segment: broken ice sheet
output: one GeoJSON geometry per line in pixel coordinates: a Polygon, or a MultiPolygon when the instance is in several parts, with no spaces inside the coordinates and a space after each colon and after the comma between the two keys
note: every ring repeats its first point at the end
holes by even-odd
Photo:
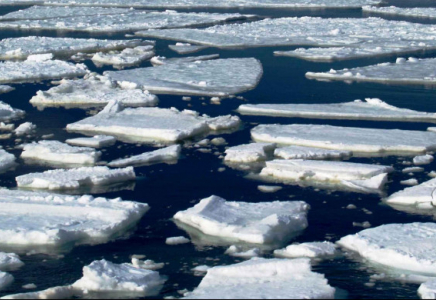
{"type": "Polygon", "coordinates": [[[165,94],[220,97],[224,97],[248,91],[254,89],[257,85],[262,77],[263,71],[262,65],[257,59],[251,58],[242,58],[238,59],[221,59],[186,63],[170,64],[154,67],[111,72],[103,73],[110,78],[120,83],[133,83],[155,94],[165,94]]]}
{"type": "Polygon", "coordinates": [[[24,117],[25,113],[24,111],[17,109],[12,108],[11,106],[1,101],[0,102],[0,122],[7,122],[18,119],[24,117]]]}
{"type": "Polygon", "coordinates": [[[199,61],[203,61],[217,59],[219,58],[219,54],[214,54],[216,55],[206,55],[202,56],[186,57],[168,58],[159,56],[153,57],[150,62],[151,62],[153,66],[166,65],[166,64],[175,63],[189,63],[199,61]]]}
{"type": "Polygon", "coordinates": [[[124,159],[118,159],[108,163],[108,166],[113,167],[140,166],[149,165],[159,163],[172,163],[177,162],[181,152],[181,145],[174,145],[168,147],[149,152],[134,156],[124,159]]]}
{"type": "Polygon", "coordinates": [[[151,58],[155,55],[154,46],[140,46],[133,48],[127,48],[120,52],[114,52],[104,53],[100,52],[96,54],[92,57],[92,60],[96,66],[112,65],[116,68],[121,68],[138,65],[142,62],[151,58]]]}
{"type": "Polygon", "coordinates": [[[371,6],[362,7],[363,12],[373,14],[384,16],[383,15],[402,17],[423,18],[432,19],[436,19],[436,8],[428,7],[420,7],[404,8],[392,6],[383,7],[371,6]]]}

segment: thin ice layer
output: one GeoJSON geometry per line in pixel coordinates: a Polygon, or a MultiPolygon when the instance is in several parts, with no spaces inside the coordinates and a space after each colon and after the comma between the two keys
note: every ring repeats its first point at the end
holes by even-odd
{"type": "Polygon", "coordinates": [[[288,260],[256,258],[242,263],[226,266],[215,267],[208,270],[207,274],[199,285],[192,293],[188,293],[185,299],[283,299],[333,299],[335,295],[335,289],[330,286],[324,276],[320,274],[312,272],[309,260],[305,259],[288,260]]]}
{"type": "Polygon", "coordinates": [[[25,112],[21,110],[12,108],[9,104],[3,103],[5,102],[0,101],[0,122],[7,122],[21,118],[25,115],[25,112]]]}
{"type": "Polygon", "coordinates": [[[391,130],[328,126],[326,125],[259,125],[251,131],[252,136],[254,140],[262,142],[272,142],[280,144],[295,145],[345,151],[350,151],[358,153],[372,153],[377,154],[394,153],[422,153],[436,149],[436,133],[424,131],[391,130]]]}
{"type": "Polygon", "coordinates": [[[385,121],[398,121],[421,122],[432,122],[436,123],[436,113],[419,112],[408,109],[404,109],[393,106],[379,99],[372,99],[368,98],[364,101],[356,100],[352,102],[329,104],[253,104],[242,105],[238,108],[238,112],[245,115],[260,115],[282,117],[328,119],[370,120],[385,121]]]}
{"type": "Polygon", "coordinates": [[[182,149],[180,145],[174,145],[165,148],[150,152],[148,152],[138,155],[134,156],[124,159],[118,159],[113,161],[108,164],[108,166],[113,167],[139,166],[143,165],[159,163],[166,162],[172,162],[178,160],[182,149]]]}
{"type": "Polygon", "coordinates": [[[16,159],[14,155],[9,153],[6,151],[0,148],[0,173],[6,172],[8,170],[16,166],[16,162],[15,164],[16,159]]]}
{"type": "Polygon", "coordinates": [[[228,148],[226,151],[225,161],[229,162],[248,163],[256,162],[260,161],[264,161],[271,157],[273,153],[276,148],[276,144],[266,143],[252,143],[250,144],[237,146],[228,148]]]}
{"type": "Polygon", "coordinates": [[[348,158],[352,156],[352,151],[331,150],[309,147],[296,146],[287,147],[277,148],[274,153],[275,156],[280,158],[289,160],[290,159],[320,160],[333,159],[339,159],[348,158]]]}
{"type": "Polygon", "coordinates": [[[436,280],[434,279],[433,279],[421,284],[421,285],[418,290],[418,295],[419,295],[421,299],[436,299],[436,280]]]}
{"type": "Polygon", "coordinates": [[[338,241],[339,245],[349,250],[356,252],[364,258],[372,262],[388,267],[411,272],[418,274],[435,276],[436,272],[436,253],[433,251],[436,244],[436,223],[410,223],[408,224],[390,224],[362,231],[354,235],[347,236],[338,241]]]}
{"type": "Polygon", "coordinates": [[[153,46],[140,46],[133,48],[127,48],[120,52],[116,52],[104,53],[100,52],[96,54],[92,57],[92,61],[97,65],[112,65],[116,67],[124,67],[133,66],[151,58],[155,55],[154,48],[153,46]]]}
{"type": "Polygon", "coordinates": [[[108,147],[113,146],[116,142],[116,138],[109,136],[101,135],[97,135],[97,136],[86,138],[78,138],[66,140],[66,143],[75,146],[85,147],[100,148],[108,147]]]}
{"type": "Polygon", "coordinates": [[[104,198],[94,198],[90,196],[83,196],[79,197],[46,193],[21,191],[1,189],[0,194],[0,233],[0,244],[15,245],[51,245],[58,246],[70,243],[83,243],[104,242],[128,229],[136,223],[149,209],[147,204],[123,201],[119,198],[112,200],[104,198]]]}
{"type": "Polygon", "coordinates": [[[185,211],[178,212],[173,218],[183,223],[199,230],[206,235],[219,237],[234,241],[246,242],[256,244],[271,244],[283,242],[292,234],[303,230],[308,226],[306,217],[309,207],[305,202],[298,201],[294,202],[269,202],[259,203],[229,202],[217,196],[213,196],[204,199],[197,205],[185,211]]]}
{"type": "Polygon", "coordinates": [[[219,58],[219,54],[215,54],[215,55],[193,56],[195,57],[185,57],[169,58],[158,56],[153,57],[150,62],[154,65],[152,66],[164,65],[172,63],[189,63],[199,61],[203,61],[217,59],[219,58]]]}
{"type": "Polygon", "coordinates": [[[430,19],[436,19],[436,8],[428,7],[422,7],[402,8],[393,6],[385,7],[367,6],[362,7],[364,12],[373,14],[382,15],[401,17],[425,18],[430,19]]]}
{"type": "Polygon", "coordinates": [[[432,210],[436,206],[436,202],[435,198],[436,194],[436,179],[432,179],[419,185],[402,190],[393,194],[384,201],[389,204],[396,205],[400,205],[413,206],[419,209],[428,210],[432,210]]]}
{"type": "Polygon", "coordinates": [[[278,257],[291,258],[299,258],[303,257],[312,258],[319,258],[331,256],[335,255],[336,251],[336,245],[332,243],[328,242],[313,242],[311,243],[306,243],[290,245],[284,249],[276,250],[274,251],[274,255],[278,257]]]}
{"type": "Polygon", "coordinates": [[[436,84],[436,74],[435,70],[436,66],[436,59],[420,59],[410,58],[406,61],[405,59],[397,59],[397,63],[384,63],[364,67],[360,67],[352,69],[334,70],[333,69],[328,72],[323,73],[307,72],[306,75],[309,79],[324,79],[346,81],[372,82],[394,84],[436,84]]]}
{"type": "Polygon", "coordinates": [[[76,190],[85,186],[107,186],[124,182],[135,180],[136,176],[134,170],[130,167],[123,169],[110,169],[106,167],[82,167],[84,168],[71,169],[67,170],[61,169],[55,170],[51,170],[41,173],[33,173],[16,177],[17,186],[20,188],[40,189],[53,190],[76,190]]]}
{"type": "Polygon", "coordinates": [[[134,83],[153,93],[158,94],[195,95],[200,96],[223,97],[244,92],[255,88],[261,79],[263,72],[262,66],[260,62],[253,58],[242,58],[238,59],[221,59],[206,61],[202,61],[190,63],[168,64],[151,68],[143,68],[113,72],[105,72],[106,75],[113,80],[120,82],[134,83]]]}
{"type": "Polygon", "coordinates": [[[93,74],[86,75],[84,79],[72,80],[62,80],[58,86],[52,88],[47,91],[38,91],[36,95],[29,102],[36,106],[51,107],[63,106],[68,108],[77,107],[104,106],[115,100],[121,102],[125,106],[155,106],[158,102],[158,98],[145,90],[135,88],[121,87],[107,77],[92,73],[93,74]]]}

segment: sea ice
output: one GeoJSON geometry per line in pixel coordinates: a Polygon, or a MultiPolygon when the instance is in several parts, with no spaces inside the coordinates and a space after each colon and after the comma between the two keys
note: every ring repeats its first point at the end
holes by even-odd
{"type": "Polygon", "coordinates": [[[421,299],[436,299],[436,280],[434,279],[433,279],[421,284],[421,285],[418,290],[418,295],[419,295],[421,299]]]}
{"type": "Polygon", "coordinates": [[[290,245],[284,249],[276,250],[274,251],[274,255],[278,257],[293,258],[299,258],[303,257],[312,258],[322,258],[327,256],[331,256],[335,255],[336,251],[336,245],[332,243],[328,242],[315,242],[311,243],[306,243],[290,245]]]}
{"type": "Polygon", "coordinates": [[[284,159],[288,160],[293,159],[317,160],[336,159],[341,159],[348,158],[352,156],[352,152],[350,151],[330,150],[318,148],[298,146],[291,146],[287,147],[277,148],[274,153],[275,156],[284,159]]]}
{"type": "Polygon", "coordinates": [[[25,265],[24,264],[20,259],[18,255],[14,253],[6,253],[0,252],[0,270],[3,271],[13,271],[18,269],[25,265]]]}
{"type": "Polygon", "coordinates": [[[86,147],[99,148],[103,148],[113,146],[116,142],[116,138],[115,138],[111,136],[99,135],[95,135],[97,136],[86,138],[80,138],[70,139],[66,140],[66,143],[75,146],[86,147]]]}
{"type": "Polygon", "coordinates": [[[399,182],[403,185],[411,186],[415,186],[419,184],[418,180],[414,178],[406,180],[399,182]]]}
{"type": "Polygon", "coordinates": [[[19,188],[43,189],[52,190],[67,190],[78,189],[85,186],[106,186],[123,182],[135,180],[136,176],[132,166],[124,169],[114,169],[112,170],[106,167],[82,167],[84,168],[71,169],[67,170],[61,169],[55,170],[51,170],[41,173],[33,173],[16,177],[17,184],[19,188]]]}
{"type": "Polygon", "coordinates": [[[244,251],[242,248],[235,245],[231,245],[226,251],[225,254],[235,257],[243,258],[248,259],[261,256],[261,250],[258,248],[248,249],[250,250],[244,251]]]}
{"type": "Polygon", "coordinates": [[[14,279],[14,278],[11,274],[3,272],[0,272],[0,290],[2,290],[4,289],[13,283],[14,279]]]}
{"type": "Polygon", "coordinates": [[[432,179],[419,185],[402,190],[393,194],[385,200],[387,204],[414,206],[419,209],[425,209],[432,210],[436,205],[436,199],[434,199],[436,190],[436,179],[432,179]]]}
{"type": "Polygon", "coordinates": [[[219,54],[215,54],[217,55],[205,55],[203,56],[185,57],[169,58],[158,56],[152,58],[150,62],[151,62],[153,66],[157,66],[161,65],[177,63],[190,63],[198,61],[205,61],[209,60],[218,59],[219,58],[219,54]]]}
{"type": "Polygon", "coordinates": [[[190,243],[190,240],[188,238],[181,236],[180,237],[176,237],[168,238],[166,240],[166,244],[169,245],[178,245],[190,243]]]}
{"type": "Polygon", "coordinates": [[[174,45],[169,45],[168,47],[179,54],[183,55],[195,53],[208,48],[209,47],[205,46],[192,45],[188,43],[177,43],[174,45]]]}
{"type": "Polygon", "coordinates": [[[74,296],[74,292],[71,286],[58,286],[60,287],[55,287],[47,289],[42,291],[34,292],[24,293],[9,295],[1,298],[4,299],[69,299],[73,297],[74,296]]]}
{"type": "Polygon", "coordinates": [[[325,125],[296,125],[260,125],[251,130],[251,134],[254,140],[260,142],[268,142],[289,145],[295,145],[309,147],[314,147],[334,150],[351,151],[355,154],[358,153],[371,153],[375,154],[396,153],[424,153],[428,151],[436,150],[436,133],[425,131],[392,130],[329,126],[325,125]]]}
{"type": "Polygon", "coordinates": [[[271,244],[284,242],[293,234],[303,230],[308,226],[306,217],[310,206],[303,202],[269,202],[259,203],[229,202],[216,196],[212,196],[203,200],[195,206],[185,211],[178,212],[173,218],[189,226],[199,230],[206,235],[219,237],[235,241],[257,244],[271,244]]]}
{"type": "Polygon", "coordinates": [[[424,7],[402,8],[393,6],[385,7],[367,6],[363,6],[362,8],[364,12],[373,14],[382,15],[401,17],[425,18],[430,19],[436,19],[436,8],[428,7],[424,7]]]}
{"type": "Polygon", "coordinates": [[[151,58],[155,55],[154,46],[139,46],[134,48],[127,48],[120,52],[112,52],[106,53],[100,52],[96,54],[92,57],[92,60],[97,66],[102,65],[112,65],[117,68],[133,66],[151,58]]]}
{"type": "Polygon", "coordinates": [[[0,85],[0,94],[8,93],[15,90],[16,89],[12,87],[7,85],[0,85]]]}
{"type": "Polygon", "coordinates": [[[168,64],[151,68],[141,68],[112,72],[111,71],[103,73],[115,81],[121,82],[134,83],[151,92],[157,94],[166,94],[219,97],[223,97],[244,92],[255,88],[261,79],[263,72],[262,66],[260,62],[253,58],[241,58],[237,59],[221,59],[188,63],[168,64]]]}
{"type": "Polygon", "coordinates": [[[250,144],[237,146],[229,148],[226,151],[225,161],[229,162],[248,163],[256,162],[260,161],[264,161],[273,156],[274,151],[276,148],[276,144],[266,143],[252,143],[250,144]]]}
{"type": "Polygon", "coordinates": [[[149,260],[143,261],[137,258],[132,258],[132,265],[137,268],[142,269],[155,271],[161,269],[165,266],[165,263],[157,263],[152,260],[149,260]]]}
{"type": "Polygon", "coordinates": [[[312,272],[309,259],[299,259],[291,260],[255,258],[238,264],[211,268],[200,284],[192,293],[188,293],[185,299],[216,299],[220,298],[237,299],[290,299],[333,299],[335,295],[335,289],[330,286],[324,276],[320,274],[312,272]]]}
{"type": "Polygon", "coordinates": [[[424,172],[425,170],[424,168],[420,167],[409,167],[404,169],[403,168],[402,173],[417,173],[424,172]]]}
{"type": "Polygon", "coordinates": [[[18,119],[22,118],[25,114],[25,112],[21,110],[12,108],[11,106],[1,101],[0,102],[0,122],[7,122],[18,119]]]}
{"type": "Polygon", "coordinates": [[[282,189],[284,189],[280,186],[271,186],[259,185],[258,188],[258,190],[264,193],[274,193],[281,190],[282,189]]]}
{"type": "Polygon", "coordinates": [[[22,136],[29,135],[37,128],[33,123],[29,122],[27,122],[20,124],[14,131],[14,132],[18,137],[22,136]]]}
{"type": "Polygon", "coordinates": [[[151,164],[166,162],[172,162],[177,161],[180,155],[182,147],[179,145],[174,145],[168,147],[150,152],[148,152],[138,155],[130,157],[125,159],[121,159],[115,160],[109,163],[108,166],[117,168],[121,167],[132,166],[141,166],[151,164]]]}
{"type": "Polygon", "coordinates": [[[432,155],[424,155],[422,156],[417,156],[413,159],[413,163],[416,165],[427,165],[433,162],[434,158],[432,155]]]}

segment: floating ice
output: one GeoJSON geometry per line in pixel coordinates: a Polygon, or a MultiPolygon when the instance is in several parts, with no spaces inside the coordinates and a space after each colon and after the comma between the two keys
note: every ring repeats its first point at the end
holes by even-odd
{"type": "Polygon", "coordinates": [[[94,106],[105,106],[111,101],[115,100],[121,102],[125,106],[155,106],[158,102],[158,98],[147,91],[134,88],[134,89],[119,87],[115,82],[111,81],[108,77],[95,74],[88,74],[84,79],[72,80],[64,80],[60,81],[60,85],[52,88],[47,91],[38,91],[36,95],[30,101],[33,105],[42,107],[53,106],[62,106],[70,108],[75,107],[84,108],[94,106]]]}
{"type": "Polygon", "coordinates": [[[182,55],[195,53],[208,48],[209,47],[205,46],[192,45],[188,43],[177,43],[174,45],[169,45],[168,47],[172,50],[182,55]]]}
{"type": "Polygon", "coordinates": [[[408,167],[410,168],[406,168],[401,171],[404,173],[419,173],[424,171],[425,169],[421,167],[408,167]]]}
{"type": "Polygon", "coordinates": [[[25,293],[9,295],[2,298],[3,299],[69,299],[73,297],[74,295],[73,289],[69,286],[58,286],[60,287],[55,287],[47,289],[42,291],[25,293]]]}
{"type": "Polygon", "coordinates": [[[387,204],[413,206],[419,209],[425,209],[432,210],[436,205],[435,193],[436,189],[436,179],[432,179],[417,186],[411,187],[393,194],[385,200],[387,204]]]}
{"type": "Polygon", "coordinates": [[[74,166],[85,165],[93,165],[99,161],[101,154],[102,153],[92,148],[82,147],[75,147],[56,141],[40,141],[37,143],[26,144],[20,158],[39,163],[53,165],[70,165],[74,166]]]}
{"type": "Polygon", "coordinates": [[[244,251],[242,248],[235,245],[231,245],[226,251],[225,254],[236,257],[248,259],[255,257],[259,257],[261,254],[261,250],[258,248],[248,249],[250,250],[244,251]]]}
{"type": "Polygon", "coordinates": [[[358,100],[352,102],[333,104],[271,104],[243,105],[238,108],[238,112],[244,115],[260,115],[280,117],[304,118],[327,119],[339,119],[362,120],[393,121],[428,122],[432,122],[436,123],[436,113],[419,112],[407,109],[398,108],[388,104],[379,99],[372,99],[368,98],[364,101],[358,100]]]}
{"type": "Polygon", "coordinates": [[[14,132],[18,137],[31,134],[36,128],[36,127],[37,126],[30,122],[26,122],[24,123],[19,125],[14,131],[14,132]]]}
{"type": "Polygon", "coordinates": [[[14,279],[14,278],[11,274],[3,272],[0,272],[0,290],[2,290],[4,289],[13,283],[14,279]]]}
{"type": "Polygon", "coordinates": [[[256,258],[245,262],[233,265],[212,268],[208,270],[207,274],[200,284],[193,292],[188,294],[186,299],[216,299],[225,297],[231,299],[256,299],[260,298],[269,299],[333,299],[335,295],[335,289],[330,286],[324,276],[320,274],[312,272],[309,259],[298,259],[292,260],[256,258]]]}
{"type": "Polygon", "coordinates": [[[277,148],[274,153],[274,155],[280,158],[288,160],[291,159],[319,160],[334,159],[341,159],[348,158],[352,156],[352,152],[349,151],[331,150],[317,148],[298,146],[292,146],[290,147],[277,148]]]}
{"type": "Polygon", "coordinates": [[[173,63],[190,63],[198,61],[203,61],[217,59],[219,58],[219,54],[215,54],[217,55],[209,55],[190,57],[170,58],[169,59],[165,57],[157,56],[152,58],[150,62],[155,66],[163,65],[173,63]]]}
{"type": "Polygon", "coordinates": [[[7,93],[11,92],[12,91],[16,89],[10,86],[4,85],[0,85],[0,94],[7,93]]]}
{"type": "Polygon", "coordinates": [[[125,159],[121,159],[115,160],[109,163],[108,166],[113,167],[140,166],[157,163],[168,162],[172,162],[177,161],[180,155],[182,149],[180,145],[174,145],[165,148],[150,152],[145,153],[125,159]]]}
{"type": "Polygon", "coordinates": [[[336,252],[336,245],[332,243],[328,242],[314,242],[312,243],[307,243],[291,245],[283,249],[274,251],[274,255],[278,257],[293,258],[307,257],[308,258],[320,258],[328,256],[333,256],[336,252]]]}
{"type": "Polygon", "coordinates": [[[177,245],[190,243],[190,240],[182,236],[181,237],[177,237],[167,238],[166,240],[166,244],[169,245],[177,245]]]}
{"type": "Polygon", "coordinates": [[[282,189],[282,187],[280,186],[270,186],[260,185],[259,187],[258,185],[258,190],[264,193],[274,193],[282,189]]]}
{"type": "Polygon", "coordinates": [[[124,169],[114,169],[112,170],[106,167],[84,167],[81,168],[65,170],[61,169],[57,170],[51,170],[41,173],[33,173],[16,177],[18,187],[25,188],[55,190],[67,190],[78,189],[84,186],[107,186],[123,182],[135,180],[136,176],[132,166],[124,169]]]}
{"type": "Polygon", "coordinates": [[[419,184],[418,180],[414,178],[406,180],[400,182],[402,185],[415,186],[419,184]]]}
{"type": "Polygon", "coordinates": [[[380,154],[391,153],[422,153],[436,149],[436,133],[425,131],[417,131],[395,130],[343,127],[339,127],[323,125],[259,125],[250,132],[255,141],[264,142],[322,148],[335,150],[348,151],[359,153],[376,153],[380,154]]]}
{"type": "Polygon", "coordinates": [[[436,8],[428,7],[401,8],[393,6],[385,7],[367,6],[362,7],[364,12],[373,14],[382,15],[394,16],[401,17],[408,17],[421,18],[436,19],[436,8]]]}
{"type": "Polygon", "coordinates": [[[13,253],[6,253],[0,252],[0,270],[3,271],[13,271],[18,269],[25,265],[24,264],[20,259],[18,255],[13,253]]]}
{"type": "Polygon", "coordinates": [[[225,161],[230,162],[250,163],[253,162],[264,161],[273,156],[273,153],[276,148],[276,144],[266,143],[251,143],[253,144],[242,145],[229,148],[226,151],[225,161]]]}
{"type": "Polygon", "coordinates": [[[165,263],[157,263],[151,260],[142,261],[137,258],[132,258],[132,265],[137,268],[142,269],[155,271],[156,270],[162,269],[165,265],[165,263]]]}
{"type": "Polygon", "coordinates": [[[97,148],[101,148],[113,146],[116,142],[116,138],[109,136],[102,135],[98,135],[93,137],[87,138],[78,138],[66,140],[66,143],[75,146],[88,147],[97,148]]]}
{"type": "Polygon", "coordinates": [[[427,165],[433,162],[434,158],[432,155],[425,155],[423,156],[417,156],[413,159],[413,163],[416,165],[427,165]]]}
{"type": "Polygon", "coordinates": [[[436,256],[434,251],[434,247],[436,243],[436,224],[432,223],[412,223],[408,224],[395,224],[385,225],[371,229],[364,230],[357,234],[347,236],[338,241],[339,245],[345,248],[356,252],[366,259],[370,261],[384,266],[424,275],[430,275],[434,276],[436,273],[436,256]]]}
{"type": "Polygon", "coordinates": [[[151,58],[155,55],[154,48],[153,46],[139,46],[134,48],[129,48],[119,52],[102,53],[102,52],[96,54],[92,57],[92,61],[97,65],[112,65],[117,68],[122,67],[127,67],[136,65],[142,62],[151,58]]]}
{"type": "Polygon", "coordinates": [[[225,97],[229,95],[241,93],[255,88],[260,80],[263,72],[261,63],[257,60],[253,58],[242,58],[238,59],[221,59],[189,63],[168,64],[151,68],[142,68],[112,72],[105,72],[105,75],[114,80],[120,82],[134,83],[153,93],[160,94],[166,94],[208,96],[212,96],[225,97]]]}
{"type": "Polygon", "coordinates": [[[271,202],[259,203],[229,202],[216,196],[204,199],[197,205],[185,211],[178,212],[173,218],[189,226],[197,229],[207,235],[224,238],[230,240],[258,244],[270,244],[279,243],[285,241],[293,234],[303,230],[308,226],[306,217],[309,207],[305,202],[271,202]]]}
{"type": "Polygon", "coordinates": [[[421,285],[418,290],[418,295],[419,295],[421,299],[436,299],[436,280],[433,279],[426,282],[421,285]]]}
{"type": "Polygon", "coordinates": [[[25,115],[25,112],[21,110],[12,108],[11,106],[1,101],[0,102],[0,122],[7,122],[21,118],[25,115]]]}

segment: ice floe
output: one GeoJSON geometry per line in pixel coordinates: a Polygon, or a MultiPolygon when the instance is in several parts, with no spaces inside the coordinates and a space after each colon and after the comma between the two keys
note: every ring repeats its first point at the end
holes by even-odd
{"type": "Polygon", "coordinates": [[[349,250],[356,252],[364,258],[372,262],[388,267],[417,274],[434,276],[436,273],[436,256],[434,252],[434,246],[436,242],[436,223],[411,223],[409,224],[391,224],[365,230],[353,235],[347,236],[338,241],[339,245],[349,250]]]}
{"type": "Polygon", "coordinates": [[[65,170],[61,169],[57,170],[51,170],[41,173],[34,173],[23,175],[16,177],[17,184],[19,188],[41,189],[54,190],[76,190],[85,186],[107,186],[137,179],[132,166],[124,169],[110,169],[106,167],[85,167],[81,168],[65,170]]]}
{"type": "Polygon", "coordinates": [[[192,45],[188,43],[177,43],[174,45],[169,45],[168,47],[172,50],[182,55],[195,53],[208,48],[207,46],[192,45]]]}
{"type": "Polygon", "coordinates": [[[391,130],[345,127],[341,127],[322,125],[259,125],[252,130],[251,134],[254,140],[258,142],[267,142],[288,145],[294,145],[344,151],[352,151],[354,155],[355,153],[370,154],[423,153],[436,149],[436,133],[424,131],[391,130]]]}
{"type": "Polygon", "coordinates": [[[229,148],[226,151],[225,161],[229,162],[248,163],[263,161],[267,160],[273,156],[274,151],[277,147],[276,144],[270,143],[252,143],[250,144],[237,146],[229,148]]]}
{"type": "Polygon", "coordinates": [[[179,237],[175,237],[167,238],[166,240],[166,244],[169,245],[178,245],[190,243],[190,240],[188,238],[181,236],[179,237]]]}
{"type": "Polygon", "coordinates": [[[364,12],[373,14],[382,15],[394,16],[403,17],[423,18],[432,19],[436,19],[436,8],[428,7],[423,7],[403,8],[392,6],[383,7],[371,6],[363,6],[362,8],[364,12]]]}
{"type": "Polygon", "coordinates": [[[284,249],[276,250],[274,251],[274,255],[278,257],[293,258],[300,258],[304,257],[311,258],[321,258],[335,255],[337,251],[335,244],[328,242],[313,242],[311,243],[306,243],[290,245],[284,249]]]}
{"type": "Polygon", "coordinates": [[[11,106],[1,101],[0,102],[0,122],[7,122],[21,118],[25,115],[25,112],[21,110],[12,108],[11,106]]]}
{"type": "Polygon", "coordinates": [[[25,265],[24,264],[20,259],[18,255],[14,253],[6,253],[0,252],[0,270],[3,271],[13,271],[18,269],[25,265]]]}
{"type": "Polygon", "coordinates": [[[424,172],[425,169],[421,167],[409,167],[404,169],[403,168],[402,173],[417,173],[424,172]]]}
{"type": "Polygon", "coordinates": [[[257,60],[253,58],[221,59],[206,61],[201,61],[188,63],[168,64],[151,68],[142,68],[112,72],[103,73],[113,80],[120,82],[133,83],[153,93],[160,94],[168,94],[200,96],[223,97],[244,92],[255,88],[262,77],[263,71],[261,63],[257,60]]]}
{"type": "Polygon", "coordinates": [[[418,180],[414,178],[406,180],[399,182],[403,185],[410,186],[415,186],[419,184],[418,180]]]}
{"type": "Polygon", "coordinates": [[[0,148],[0,173],[2,173],[16,166],[16,162],[15,164],[16,159],[14,155],[9,153],[6,151],[0,148]]]}
{"type": "Polygon", "coordinates": [[[0,85],[0,94],[8,93],[15,90],[16,89],[12,87],[7,85],[0,85]]]}
{"type": "Polygon", "coordinates": [[[119,101],[125,106],[155,106],[158,102],[158,98],[147,91],[141,89],[125,87],[121,87],[107,77],[92,73],[85,76],[84,79],[72,80],[61,80],[59,85],[46,91],[38,91],[36,95],[29,101],[34,105],[40,107],[61,106],[69,108],[85,108],[95,106],[105,106],[111,101],[119,101]]]}
{"type": "Polygon", "coordinates": [[[309,259],[298,259],[292,260],[255,258],[239,264],[210,268],[200,284],[193,292],[186,295],[186,299],[216,299],[225,297],[231,299],[256,299],[260,298],[269,299],[333,299],[335,295],[335,289],[330,286],[324,276],[320,274],[312,272],[309,259]]]}
{"type": "Polygon", "coordinates": [[[422,284],[421,285],[418,290],[418,295],[419,295],[421,299],[436,299],[436,280],[432,279],[434,280],[430,280],[422,284]]]}
{"type": "Polygon", "coordinates": [[[60,287],[55,287],[47,289],[42,291],[34,292],[24,293],[9,295],[2,297],[2,299],[69,299],[73,297],[74,295],[73,289],[69,286],[58,286],[60,287]]]}
{"type": "Polygon", "coordinates": [[[37,127],[33,123],[29,122],[27,122],[20,124],[14,131],[15,135],[19,137],[32,134],[35,130],[37,127]]]}
{"type": "Polygon", "coordinates": [[[352,156],[352,152],[350,151],[330,150],[318,148],[298,146],[292,146],[288,147],[277,148],[274,153],[275,156],[286,160],[293,159],[315,160],[338,159],[343,159],[348,158],[352,156]]]}
{"type": "Polygon", "coordinates": [[[272,244],[284,242],[292,235],[305,229],[308,226],[306,217],[310,206],[303,202],[271,202],[259,203],[229,202],[216,196],[212,196],[203,200],[195,206],[185,211],[178,212],[174,217],[174,219],[199,230],[204,234],[234,241],[256,244],[272,244]]]}
{"type": "Polygon", "coordinates": [[[3,272],[0,272],[0,290],[2,290],[6,288],[13,283],[14,279],[14,278],[11,274],[3,272]]]}
{"type": "Polygon", "coordinates": [[[283,189],[281,186],[273,186],[259,185],[258,188],[258,190],[264,193],[274,193],[279,191],[283,189]]]}
{"type": "Polygon", "coordinates": [[[130,157],[125,159],[121,159],[115,160],[109,163],[108,166],[113,167],[139,166],[166,162],[170,163],[171,162],[177,161],[180,155],[182,147],[179,145],[174,145],[168,147],[150,152],[148,152],[138,155],[130,157]]]}
{"type": "Polygon", "coordinates": [[[140,46],[133,48],[127,48],[120,52],[114,52],[104,53],[100,52],[96,54],[92,57],[92,60],[97,66],[102,65],[112,65],[116,68],[119,68],[133,66],[151,58],[155,55],[154,46],[140,46]]]}
{"type": "Polygon", "coordinates": [[[214,54],[216,55],[207,55],[201,56],[187,57],[173,58],[169,58],[158,56],[152,58],[150,62],[155,66],[163,65],[173,63],[189,63],[199,61],[203,61],[217,59],[219,58],[219,54],[214,54]]]}
{"type": "Polygon", "coordinates": [[[425,155],[421,156],[418,156],[414,157],[413,162],[416,165],[427,165],[433,162],[434,161],[434,157],[431,155],[425,155]]]}
{"type": "Polygon", "coordinates": [[[436,205],[436,199],[434,199],[436,190],[436,179],[432,179],[428,181],[416,186],[408,188],[404,190],[397,192],[393,194],[385,200],[386,203],[396,205],[402,205],[411,206],[415,207],[419,209],[425,209],[432,210],[436,205]]]}
{"type": "Polygon", "coordinates": [[[436,113],[420,112],[408,109],[399,108],[391,105],[379,99],[372,99],[368,98],[364,101],[358,100],[351,102],[332,104],[257,104],[253,105],[249,104],[240,106],[237,111],[244,115],[260,115],[280,117],[328,119],[372,120],[383,121],[398,121],[421,122],[436,122],[436,113]]]}
{"type": "Polygon", "coordinates": [[[231,245],[226,251],[225,254],[235,257],[244,258],[244,259],[248,259],[261,256],[261,250],[258,248],[254,248],[244,251],[245,250],[241,247],[235,245],[231,245]]]}
{"type": "Polygon", "coordinates": [[[75,146],[86,147],[99,148],[103,148],[113,146],[116,142],[116,138],[109,136],[102,135],[98,135],[96,136],[87,138],[87,137],[71,139],[66,140],[66,143],[75,146]]]}

